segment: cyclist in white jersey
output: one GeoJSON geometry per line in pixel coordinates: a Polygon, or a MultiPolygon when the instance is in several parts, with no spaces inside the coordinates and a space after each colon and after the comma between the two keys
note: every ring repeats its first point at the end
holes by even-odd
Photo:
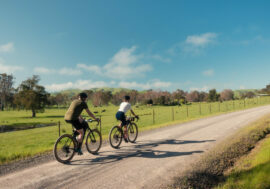
{"type": "Polygon", "coordinates": [[[125,96],[122,103],[121,102],[120,107],[117,113],[116,114],[116,119],[121,121],[121,124],[120,122],[119,127],[124,126],[124,138],[125,142],[128,142],[127,137],[127,123],[125,114],[129,109],[133,115],[137,118],[138,118],[138,117],[131,108],[131,104],[129,103],[130,99],[130,96],[125,96]]]}

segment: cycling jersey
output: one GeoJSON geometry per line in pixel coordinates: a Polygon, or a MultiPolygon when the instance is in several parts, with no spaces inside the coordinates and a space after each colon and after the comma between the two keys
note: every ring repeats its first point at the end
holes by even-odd
{"type": "Polygon", "coordinates": [[[118,111],[126,113],[128,110],[131,110],[131,104],[127,102],[122,102],[120,105],[120,107],[118,111]]]}
{"type": "Polygon", "coordinates": [[[88,109],[88,107],[85,101],[84,101],[77,99],[73,101],[70,106],[65,115],[65,120],[76,120],[78,119],[80,115],[83,110],[84,109],[88,109]]]}

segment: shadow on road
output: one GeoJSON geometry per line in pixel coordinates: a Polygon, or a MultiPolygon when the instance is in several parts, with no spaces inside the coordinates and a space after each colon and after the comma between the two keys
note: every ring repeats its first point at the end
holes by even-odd
{"type": "MultiPolygon", "coordinates": [[[[117,150],[105,151],[99,153],[99,155],[92,159],[85,159],[75,160],[70,163],[70,165],[82,165],[103,164],[110,163],[122,160],[123,159],[134,157],[145,158],[168,158],[178,156],[182,156],[191,155],[194,153],[203,153],[203,151],[197,151],[181,152],[177,151],[161,150],[155,150],[154,148],[161,145],[178,145],[194,143],[199,143],[212,142],[216,140],[209,140],[195,141],[189,140],[185,141],[181,140],[177,140],[171,139],[172,140],[152,141],[137,142],[134,146],[124,146],[117,150]],[[107,155],[105,154],[109,153],[112,155],[107,155]]],[[[166,147],[167,146],[163,146],[163,148],[166,147]]]]}

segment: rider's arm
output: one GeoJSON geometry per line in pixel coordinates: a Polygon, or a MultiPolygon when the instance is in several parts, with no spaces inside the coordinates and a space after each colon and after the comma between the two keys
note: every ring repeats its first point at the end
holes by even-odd
{"type": "Polygon", "coordinates": [[[86,111],[90,117],[91,117],[97,121],[99,120],[94,116],[94,114],[88,109],[86,109],[86,111]]]}
{"type": "Polygon", "coordinates": [[[137,116],[132,109],[130,109],[131,113],[136,117],[137,116]]]}

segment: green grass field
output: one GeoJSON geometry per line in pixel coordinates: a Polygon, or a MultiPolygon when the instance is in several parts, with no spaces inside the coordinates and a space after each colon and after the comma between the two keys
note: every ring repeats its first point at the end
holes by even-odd
{"type": "Polygon", "coordinates": [[[265,189],[270,188],[270,181],[269,177],[270,173],[270,139],[268,136],[266,139],[262,141],[262,143],[257,146],[253,152],[239,161],[227,177],[226,182],[217,188],[220,189],[222,188],[227,189],[265,189]]]}
{"type": "MultiPolygon", "coordinates": [[[[0,125],[24,127],[22,126],[41,124],[48,124],[55,123],[55,126],[3,133],[0,133],[0,164],[47,152],[52,150],[54,143],[58,137],[58,128],[57,123],[60,122],[61,128],[61,134],[66,133],[71,133],[71,126],[63,121],[63,117],[66,111],[66,108],[59,109],[56,108],[52,109],[46,109],[44,113],[38,113],[36,118],[31,118],[31,111],[4,111],[0,112],[0,125]]],[[[221,103],[217,102],[213,103],[192,103],[191,105],[175,106],[134,106],[133,110],[140,116],[140,120],[138,121],[139,131],[166,126],[171,124],[178,123],[213,115],[254,107],[266,104],[270,104],[270,97],[265,97],[263,98],[258,98],[242,100],[230,101],[221,103]]],[[[115,113],[119,107],[111,105],[110,106],[98,107],[90,107],[91,112],[99,112],[95,115],[101,116],[102,122],[102,130],[103,140],[106,140],[111,127],[117,124],[115,117],[115,113]],[[105,113],[101,111],[105,109],[105,113]]]]}

